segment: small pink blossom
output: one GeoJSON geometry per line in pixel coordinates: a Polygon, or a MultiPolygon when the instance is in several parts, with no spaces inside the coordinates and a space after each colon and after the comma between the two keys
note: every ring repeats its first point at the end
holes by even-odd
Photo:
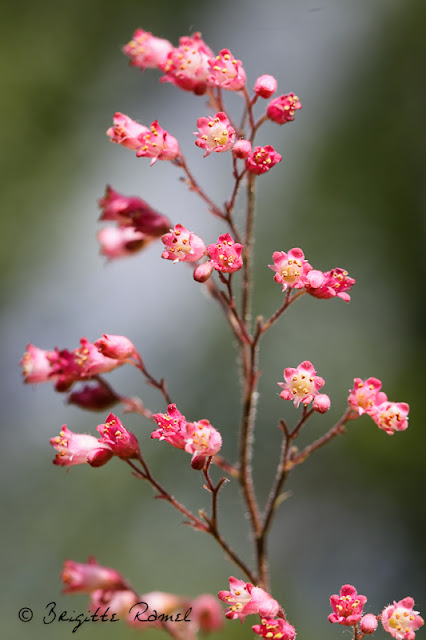
{"type": "Polygon", "coordinates": [[[380,391],[382,385],[381,381],[373,377],[371,377],[364,381],[359,378],[354,378],[354,387],[350,391],[348,399],[349,406],[360,415],[364,413],[371,414],[375,407],[387,401],[387,397],[385,393],[380,391]]]}
{"type": "Polygon", "coordinates": [[[407,429],[408,425],[408,421],[409,405],[406,403],[396,403],[385,401],[380,404],[375,406],[368,412],[369,414],[380,429],[384,430],[388,435],[392,435],[397,431],[403,431],[407,429]]]}
{"type": "Polygon", "coordinates": [[[134,345],[127,337],[123,336],[107,334],[103,334],[103,336],[94,343],[95,346],[101,354],[113,359],[122,360],[136,356],[136,350],[134,345]]]}
{"type": "Polygon", "coordinates": [[[140,454],[139,445],[137,439],[134,434],[128,431],[123,425],[117,416],[111,413],[110,413],[107,418],[105,423],[97,426],[97,430],[102,436],[99,441],[109,446],[115,455],[123,459],[138,458],[140,454]]]}
{"type": "Polygon", "coordinates": [[[282,399],[294,401],[296,409],[300,403],[306,406],[318,395],[319,389],[326,383],[323,379],[317,375],[312,363],[308,361],[304,361],[296,368],[285,368],[284,375],[285,382],[277,384],[284,390],[279,394],[282,399]]]}
{"type": "Polygon", "coordinates": [[[318,285],[314,288],[307,285],[308,293],[318,298],[328,299],[338,296],[346,302],[350,302],[350,296],[347,292],[356,282],[354,278],[349,277],[347,271],[341,268],[336,268],[323,273],[323,282],[319,287],[318,285]]]}
{"type": "Polygon", "coordinates": [[[282,161],[282,156],[274,150],[273,146],[267,145],[263,147],[259,146],[255,147],[253,151],[246,159],[246,167],[249,172],[258,175],[268,172],[273,166],[282,161]]]}
{"type": "Polygon", "coordinates": [[[156,37],[150,33],[139,28],[134,32],[132,40],[123,47],[123,51],[130,59],[130,65],[137,67],[144,71],[147,68],[158,68],[165,63],[168,55],[173,50],[173,46],[168,40],[156,37]]]}
{"type": "Polygon", "coordinates": [[[106,133],[114,143],[120,144],[132,150],[136,150],[140,148],[142,143],[141,143],[140,138],[150,131],[148,128],[136,122],[126,115],[119,112],[116,112],[113,119],[113,126],[108,129],[106,133]]]}
{"type": "Polygon", "coordinates": [[[134,196],[128,197],[121,194],[108,185],[104,197],[98,200],[99,207],[102,209],[100,220],[117,222],[120,226],[130,226],[143,233],[149,236],[158,237],[165,233],[170,227],[170,222],[167,217],[155,211],[142,199],[134,196]]]}
{"type": "Polygon", "coordinates": [[[207,261],[197,266],[193,272],[193,276],[194,280],[200,283],[203,283],[207,281],[211,275],[213,270],[213,265],[212,261],[207,261]]]}
{"type": "Polygon", "coordinates": [[[267,117],[271,120],[281,125],[294,120],[295,111],[301,109],[302,105],[297,96],[293,92],[274,99],[267,105],[267,117]]]}
{"type": "Polygon", "coordinates": [[[222,49],[217,57],[209,60],[209,64],[211,72],[209,79],[210,83],[230,91],[237,91],[243,89],[246,83],[246,75],[241,61],[234,58],[228,49],[222,49]]]}
{"type": "Polygon", "coordinates": [[[329,410],[331,403],[329,396],[325,394],[319,394],[315,396],[313,403],[313,407],[314,411],[321,413],[325,413],[329,410]]]}
{"type": "Polygon", "coordinates": [[[209,60],[215,55],[202,39],[201,34],[197,32],[192,37],[186,36],[180,38],[179,47],[172,49],[169,53],[165,62],[161,67],[165,74],[160,80],[162,82],[167,82],[187,91],[192,91],[197,95],[201,95],[205,93],[207,86],[211,84],[208,79],[210,73],[209,60]]]}
{"type": "Polygon", "coordinates": [[[123,588],[121,589],[99,589],[91,592],[89,604],[88,608],[91,613],[95,613],[100,617],[105,614],[109,616],[115,615],[115,619],[126,619],[130,611],[135,612],[136,608],[132,609],[140,600],[134,591],[123,588]]]}
{"type": "Polygon", "coordinates": [[[225,616],[230,619],[235,619],[240,618],[242,623],[246,616],[252,614],[258,614],[262,617],[269,618],[274,618],[280,610],[278,602],[271,597],[265,590],[230,576],[229,581],[230,591],[219,591],[218,598],[229,605],[229,609],[225,612],[225,616]]]}
{"type": "Polygon", "coordinates": [[[232,273],[242,268],[243,262],[241,255],[243,249],[243,245],[234,242],[231,236],[227,233],[219,236],[217,244],[208,245],[207,250],[212,260],[213,267],[218,271],[226,273],[232,273]]]}
{"type": "Polygon", "coordinates": [[[277,89],[277,82],[275,78],[271,75],[266,74],[257,78],[254,88],[256,95],[262,98],[267,99],[273,95],[277,89]]]}
{"type": "Polygon", "coordinates": [[[186,417],[180,413],[175,404],[170,404],[168,407],[167,413],[161,414],[154,414],[153,419],[157,422],[158,428],[151,433],[151,438],[155,439],[164,440],[173,446],[180,449],[184,449],[186,444],[186,417]]]}
{"type": "Polygon", "coordinates": [[[312,267],[305,258],[303,251],[299,248],[293,248],[287,253],[283,251],[273,253],[273,265],[267,265],[275,272],[274,279],[277,283],[282,284],[282,292],[286,291],[289,288],[300,289],[306,286],[307,276],[312,269],[312,267]]]}
{"type": "Polygon", "coordinates": [[[208,633],[221,630],[224,625],[224,619],[221,605],[213,595],[209,594],[201,594],[191,601],[192,612],[191,617],[199,630],[204,633],[208,633]]]}
{"type": "Polygon", "coordinates": [[[113,452],[109,446],[92,436],[87,434],[77,434],[70,431],[64,424],[58,437],[50,439],[50,443],[57,452],[53,462],[55,465],[64,466],[69,466],[88,463],[92,466],[97,467],[103,465],[111,459],[113,452]]]}
{"type": "Polygon", "coordinates": [[[197,261],[204,255],[206,250],[205,245],[201,238],[178,223],[170,232],[162,236],[162,241],[166,248],[162,254],[162,258],[176,262],[193,262],[197,261]]]}
{"type": "Polygon", "coordinates": [[[140,136],[140,145],[136,153],[137,157],[146,157],[151,158],[151,167],[157,160],[163,160],[167,161],[172,160],[181,155],[180,149],[177,139],[161,128],[156,120],[151,125],[150,129],[140,136]]]}
{"type": "Polygon", "coordinates": [[[250,141],[245,139],[239,139],[234,145],[232,151],[233,154],[236,158],[245,159],[251,154],[252,148],[250,141]]]}
{"type": "Polygon", "coordinates": [[[80,376],[83,378],[109,372],[122,365],[123,362],[114,358],[107,357],[101,353],[96,346],[83,337],[80,341],[80,347],[72,351],[74,361],[78,366],[80,370],[80,376]]]}
{"type": "Polygon", "coordinates": [[[78,563],[71,560],[66,560],[61,574],[61,579],[65,586],[64,587],[63,593],[90,593],[95,590],[100,589],[121,589],[125,586],[125,581],[118,571],[98,564],[95,558],[90,557],[87,563],[78,563]]]}
{"type": "Polygon", "coordinates": [[[375,632],[377,628],[378,624],[377,617],[373,614],[366,614],[361,618],[360,623],[360,628],[361,632],[367,634],[371,634],[375,632]]]}
{"type": "Polygon", "coordinates": [[[207,419],[203,419],[197,422],[186,423],[185,451],[194,455],[193,456],[191,463],[192,467],[200,470],[203,466],[207,457],[216,455],[222,447],[222,438],[220,434],[210,423],[207,419]]]}
{"type": "Polygon", "coordinates": [[[138,252],[150,242],[153,238],[137,230],[133,227],[115,227],[109,226],[99,231],[97,236],[100,246],[100,253],[110,260],[118,258],[130,256],[138,252]]]}
{"type": "Polygon", "coordinates": [[[381,615],[381,620],[383,628],[397,640],[414,640],[416,631],[424,624],[424,621],[417,611],[414,611],[414,601],[412,597],[407,597],[398,602],[394,601],[393,605],[386,606],[381,615]]]}
{"type": "Polygon", "coordinates": [[[338,623],[347,626],[351,626],[356,624],[361,619],[363,607],[367,599],[365,596],[357,594],[357,590],[351,585],[343,585],[340,590],[340,595],[333,595],[330,597],[330,601],[333,613],[329,615],[329,621],[332,623],[338,623]]]}
{"type": "Polygon", "coordinates": [[[88,410],[98,411],[106,409],[120,402],[120,398],[111,388],[99,383],[85,385],[80,390],[72,392],[67,399],[68,404],[73,404],[83,409],[88,410]]]}
{"type": "Polygon", "coordinates": [[[263,618],[260,624],[252,626],[252,630],[258,635],[263,638],[267,638],[269,640],[294,640],[296,633],[295,628],[285,620],[281,618],[274,619],[270,618],[263,618]]]}
{"type": "Polygon", "coordinates": [[[52,380],[55,372],[54,364],[57,360],[57,351],[47,351],[39,348],[32,344],[28,344],[26,350],[20,363],[25,383],[31,384],[44,382],[52,380]]]}
{"type": "Polygon", "coordinates": [[[208,156],[212,151],[219,152],[224,152],[232,148],[235,135],[235,131],[231,125],[225,113],[219,112],[213,117],[202,117],[197,120],[197,126],[199,131],[194,133],[198,138],[194,143],[199,147],[205,150],[204,157],[208,156]]]}

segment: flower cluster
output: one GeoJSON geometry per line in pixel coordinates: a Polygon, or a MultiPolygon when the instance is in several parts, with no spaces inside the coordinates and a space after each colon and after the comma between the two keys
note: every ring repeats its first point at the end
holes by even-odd
{"type": "Polygon", "coordinates": [[[252,626],[253,631],[258,635],[262,637],[285,640],[292,640],[295,636],[295,629],[285,619],[284,613],[278,602],[271,597],[264,589],[254,586],[252,583],[237,579],[231,576],[229,580],[230,591],[220,591],[218,597],[227,604],[229,608],[225,612],[225,616],[229,619],[240,619],[242,623],[248,615],[259,615],[261,618],[261,624],[252,626]],[[277,615],[282,617],[276,619],[277,615]]]}
{"type": "Polygon", "coordinates": [[[63,425],[59,435],[51,439],[50,443],[57,452],[53,462],[56,465],[69,467],[74,465],[87,463],[94,467],[102,466],[114,456],[124,459],[138,458],[140,454],[138,442],[134,434],[128,431],[115,414],[109,413],[105,423],[98,425],[97,429],[102,436],[98,439],[91,435],[74,433],[68,429],[66,425],[63,425]]]}
{"type": "Polygon", "coordinates": [[[408,421],[409,405],[404,402],[397,403],[389,401],[386,394],[381,391],[382,383],[377,378],[371,377],[365,380],[358,378],[354,378],[354,385],[349,394],[348,400],[349,406],[352,410],[354,415],[353,417],[357,417],[365,413],[371,417],[380,429],[384,430],[388,435],[392,435],[397,431],[403,431],[407,429],[408,425],[408,421]]]}
{"type": "Polygon", "coordinates": [[[331,595],[330,601],[333,612],[329,616],[329,622],[355,627],[355,637],[359,637],[357,627],[358,623],[362,634],[373,634],[377,627],[380,618],[383,628],[397,640],[414,640],[416,631],[425,623],[417,611],[414,611],[414,601],[411,597],[407,597],[384,608],[380,616],[376,616],[370,613],[363,615],[363,607],[367,600],[365,596],[358,594],[356,588],[348,584],[342,586],[339,595],[331,595]]]}
{"type": "Polygon", "coordinates": [[[180,413],[175,404],[170,404],[166,413],[153,414],[153,417],[159,427],[151,433],[151,437],[154,439],[164,440],[176,448],[183,449],[187,452],[192,454],[191,466],[196,469],[202,469],[207,458],[216,455],[222,447],[222,438],[219,432],[212,426],[208,420],[204,419],[194,422],[188,422],[185,417],[180,413]]]}
{"type": "Polygon", "coordinates": [[[116,227],[110,226],[106,227],[98,232],[98,239],[101,249],[101,254],[111,259],[129,256],[139,251],[153,241],[159,238],[169,229],[171,224],[168,218],[152,209],[148,203],[137,197],[128,197],[116,191],[111,187],[107,186],[105,195],[97,201],[101,210],[100,221],[116,222],[116,227]]]}
{"type": "Polygon", "coordinates": [[[305,259],[304,252],[299,248],[293,248],[286,252],[282,251],[273,253],[273,260],[274,264],[268,266],[275,272],[274,279],[277,283],[282,284],[282,291],[289,289],[304,289],[310,294],[318,298],[329,299],[338,296],[347,302],[351,299],[347,292],[355,283],[355,279],[349,277],[347,271],[340,268],[336,268],[326,272],[321,271],[313,268],[311,264],[305,259]]]}
{"type": "Polygon", "coordinates": [[[94,621],[99,620],[104,615],[108,615],[108,619],[118,620],[123,619],[132,627],[142,629],[149,627],[168,630],[173,636],[173,623],[185,621],[186,637],[194,638],[199,631],[206,633],[220,630],[223,626],[223,617],[220,605],[212,594],[202,594],[192,599],[171,593],[156,591],[139,595],[116,570],[99,565],[93,557],[86,563],[78,563],[71,560],[65,561],[61,577],[64,584],[64,593],[80,593],[89,594],[90,598],[88,609],[94,621]]]}

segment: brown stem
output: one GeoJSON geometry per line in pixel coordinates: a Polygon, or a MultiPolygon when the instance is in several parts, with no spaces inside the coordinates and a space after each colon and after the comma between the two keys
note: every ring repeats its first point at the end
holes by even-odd
{"type": "Polygon", "coordinates": [[[345,433],[345,424],[348,420],[350,415],[352,412],[349,407],[338,422],[323,436],[310,445],[306,447],[299,453],[291,458],[286,465],[288,471],[296,465],[303,463],[307,458],[310,455],[339,434],[345,433]]]}
{"type": "MultiPolygon", "coordinates": [[[[205,284],[209,293],[213,296],[212,297],[218,301],[233,332],[236,337],[240,343],[244,343],[246,341],[241,332],[241,327],[239,323],[239,318],[235,318],[235,314],[230,307],[229,301],[224,293],[218,289],[214,281],[210,278],[205,284]]],[[[243,331],[246,331],[245,326],[243,331]]]]}
{"type": "Polygon", "coordinates": [[[248,325],[250,321],[251,291],[252,261],[253,239],[255,208],[255,175],[250,173],[248,179],[248,188],[247,215],[245,237],[243,274],[242,297],[242,307],[241,314],[244,322],[248,325]]]}
{"type": "Polygon", "coordinates": [[[225,460],[222,456],[216,455],[213,458],[213,463],[232,477],[239,480],[240,474],[239,469],[230,463],[225,460]]]}
{"type": "Polygon", "coordinates": [[[261,332],[263,333],[270,329],[270,328],[286,310],[293,302],[306,293],[306,290],[302,290],[294,294],[290,288],[287,293],[284,301],[280,308],[275,312],[262,324],[261,328],[261,332]]]}
{"type": "Polygon", "coordinates": [[[172,162],[175,164],[175,165],[181,167],[186,174],[190,185],[190,189],[197,193],[204,201],[209,207],[210,212],[217,217],[226,220],[227,218],[226,214],[210,199],[200,186],[189,169],[183,156],[181,156],[172,162]]]}
{"type": "Polygon", "coordinates": [[[251,101],[250,97],[246,88],[245,86],[242,90],[246,101],[248,115],[250,127],[253,132],[255,125],[253,114],[253,106],[254,102],[251,101]]]}
{"type": "Polygon", "coordinates": [[[143,361],[139,354],[136,352],[137,360],[127,360],[128,364],[132,364],[140,370],[147,380],[147,383],[157,389],[162,393],[163,397],[167,404],[171,404],[172,400],[168,393],[166,383],[164,377],[159,380],[155,379],[147,370],[143,361]]]}
{"type": "Polygon", "coordinates": [[[152,412],[147,409],[143,404],[142,400],[137,397],[131,397],[123,396],[117,393],[109,383],[99,375],[97,375],[92,378],[98,381],[112,396],[116,398],[118,403],[119,402],[124,405],[123,410],[126,413],[135,413],[143,416],[148,419],[152,419],[152,412]]]}

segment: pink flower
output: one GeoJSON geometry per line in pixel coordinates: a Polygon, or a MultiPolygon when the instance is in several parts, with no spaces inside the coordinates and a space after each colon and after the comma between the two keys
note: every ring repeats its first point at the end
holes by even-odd
{"type": "Polygon", "coordinates": [[[380,404],[375,406],[368,412],[369,414],[380,429],[384,430],[389,435],[393,435],[395,431],[404,431],[408,426],[408,421],[409,405],[406,403],[396,403],[385,401],[380,404]]]}
{"type": "Polygon", "coordinates": [[[123,51],[130,59],[130,65],[137,67],[144,71],[147,68],[158,68],[165,63],[169,52],[173,50],[173,45],[167,40],[153,36],[152,34],[141,29],[135,29],[132,40],[123,47],[123,51]]]}
{"type": "Polygon", "coordinates": [[[248,157],[251,154],[252,148],[250,141],[245,139],[239,139],[234,145],[232,151],[233,155],[237,158],[244,159],[248,157]]]}
{"type": "Polygon", "coordinates": [[[208,156],[212,151],[219,152],[223,152],[232,148],[233,143],[235,136],[235,131],[231,125],[225,113],[219,112],[213,117],[202,117],[197,120],[197,126],[200,131],[194,133],[198,138],[194,143],[199,147],[205,150],[204,157],[208,156]]]}
{"type": "Polygon", "coordinates": [[[98,200],[99,207],[102,209],[100,220],[117,222],[120,226],[130,226],[135,228],[135,230],[144,234],[155,237],[160,236],[166,232],[170,227],[170,222],[167,217],[160,214],[154,210],[143,200],[137,197],[127,197],[117,192],[108,185],[104,197],[98,200]]]}
{"type": "Polygon", "coordinates": [[[246,83],[246,75],[240,60],[233,58],[232,53],[227,49],[222,49],[216,58],[210,59],[208,63],[211,71],[209,78],[210,83],[230,91],[237,91],[243,89],[246,83]]]}
{"type": "Polygon", "coordinates": [[[112,142],[119,144],[133,150],[137,150],[141,145],[140,137],[150,132],[148,128],[136,122],[129,117],[119,112],[116,112],[113,119],[113,126],[108,129],[106,133],[110,138],[112,142]]]}
{"type": "Polygon", "coordinates": [[[165,74],[160,80],[162,82],[169,82],[182,89],[188,91],[193,91],[196,95],[200,95],[204,94],[209,84],[208,77],[210,75],[209,60],[214,54],[201,38],[201,34],[197,32],[191,37],[185,36],[180,39],[178,48],[172,49],[169,53],[166,61],[161,67],[165,74]]]}
{"type": "Polygon", "coordinates": [[[99,589],[91,592],[90,599],[88,608],[91,613],[95,613],[100,617],[106,613],[110,620],[114,613],[116,619],[126,618],[133,606],[140,601],[138,596],[132,591],[128,589],[99,589]]]}
{"type": "Polygon", "coordinates": [[[90,593],[95,590],[100,589],[122,589],[126,583],[118,571],[99,565],[94,557],[90,557],[87,563],[77,563],[71,560],[66,560],[61,575],[61,579],[65,586],[63,593],[90,593]]]}
{"type": "Polygon", "coordinates": [[[205,245],[201,238],[184,227],[180,224],[177,224],[174,229],[170,229],[170,232],[162,236],[162,241],[166,248],[162,254],[162,258],[179,262],[194,262],[199,260],[205,253],[205,245]]]}
{"type": "Polygon", "coordinates": [[[154,121],[151,125],[150,129],[140,136],[140,144],[136,153],[137,157],[146,157],[151,158],[151,167],[157,160],[172,160],[181,155],[181,154],[177,139],[161,128],[157,121],[154,121]]]}
{"type": "Polygon", "coordinates": [[[347,292],[355,283],[355,279],[348,276],[348,272],[340,268],[335,268],[330,271],[323,273],[324,279],[323,283],[315,288],[309,287],[307,284],[308,293],[318,298],[328,299],[336,296],[341,298],[346,302],[350,302],[350,297],[347,292]]]}
{"type": "Polygon", "coordinates": [[[205,461],[207,457],[217,454],[222,445],[222,438],[220,434],[210,423],[207,419],[203,419],[197,422],[187,423],[186,426],[185,451],[194,455],[190,464],[193,468],[200,469],[204,466],[205,461]]]}
{"type": "Polygon", "coordinates": [[[370,414],[374,410],[375,406],[387,401],[387,397],[386,394],[380,391],[382,385],[381,381],[373,377],[371,377],[364,381],[359,378],[354,378],[354,387],[350,391],[348,399],[349,406],[360,415],[364,413],[370,414]]]}
{"type": "Polygon", "coordinates": [[[122,361],[104,356],[97,348],[94,344],[90,343],[84,336],[80,341],[80,347],[72,351],[75,363],[80,367],[80,377],[89,377],[103,373],[107,373],[124,364],[122,361]]]}
{"type": "Polygon", "coordinates": [[[333,613],[329,615],[329,621],[332,623],[338,623],[347,626],[351,626],[356,624],[361,619],[363,607],[368,598],[362,595],[358,595],[356,589],[350,585],[341,586],[340,595],[333,595],[330,597],[330,601],[333,613]]]}
{"type": "Polygon", "coordinates": [[[282,160],[282,156],[274,150],[273,146],[268,145],[263,147],[259,146],[255,147],[253,151],[246,159],[246,167],[249,172],[257,175],[265,173],[282,160]]]}
{"type": "Polygon", "coordinates": [[[283,285],[282,289],[283,293],[288,288],[301,289],[306,285],[308,273],[312,270],[312,266],[305,259],[303,251],[299,248],[293,248],[287,253],[283,251],[273,253],[273,265],[268,265],[270,269],[276,272],[273,279],[278,283],[283,285]]]}
{"type": "Polygon", "coordinates": [[[258,635],[269,640],[294,640],[296,633],[295,628],[285,620],[281,618],[274,619],[270,618],[263,618],[260,624],[252,626],[252,630],[258,635]]]}
{"type": "Polygon", "coordinates": [[[180,607],[186,606],[186,602],[177,595],[165,592],[156,591],[143,594],[139,597],[136,603],[127,613],[127,622],[131,625],[140,629],[146,628],[147,624],[151,627],[162,627],[162,620],[159,616],[163,614],[166,616],[171,614],[180,607]],[[152,621],[147,622],[148,616],[152,616],[152,621]],[[159,619],[155,619],[157,613],[159,619]],[[147,610],[145,604],[148,605],[147,610]]]}
{"type": "Polygon", "coordinates": [[[120,397],[110,388],[100,383],[86,385],[81,389],[70,394],[67,400],[68,404],[73,404],[83,409],[96,411],[103,410],[112,406],[120,401],[120,397]]]}
{"type": "Polygon", "coordinates": [[[267,105],[267,115],[269,119],[281,125],[294,120],[295,111],[301,109],[302,105],[297,96],[293,92],[274,99],[267,105]]]}
{"type": "Polygon", "coordinates": [[[256,95],[262,98],[267,99],[273,95],[277,89],[277,81],[273,76],[269,75],[262,75],[255,81],[254,91],[256,95]]]}
{"type": "Polygon", "coordinates": [[[100,253],[110,260],[118,258],[130,256],[138,252],[150,242],[154,237],[148,236],[132,227],[111,227],[111,226],[100,230],[97,235],[101,250],[100,253]]]}
{"type": "Polygon", "coordinates": [[[57,360],[57,352],[43,350],[31,344],[28,344],[20,364],[23,370],[24,382],[31,384],[44,382],[52,380],[55,372],[54,364],[57,360]]]}
{"type": "Polygon", "coordinates": [[[103,443],[90,435],[72,433],[64,424],[59,436],[51,439],[50,443],[57,452],[53,462],[55,465],[66,466],[88,463],[92,466],[96,467],[101,466],[110,460],[113,455],[112,451],[108,444],[103,443]]]}
{"type": "Polygon", "coordinates": [[[325,413],[329,410],[331,403],[329,396],[325,394],[319,394],[315,396],[313,403],[313,409],[318,412],[321,413],[325,413]]]}
{"type": "Polygon", "coordinates": [[[241,255],[243,247],[243,245],[234,242],[231,236],[227,233],[219,236],[217,244],[212,244],[207,247],[207,250],[212,260],[212,264],[215,269],[221,272],[228,273],[232,273],[241,269],[243,262],[241,255]]]}
{"type": "Polygon", "coordinates": [[[378,624],[377,617],[373,614],[366,614],[361,618],[360,623],[360,628],[362,633],[369,634],[374,633],[377,628],[378,624]]]}
{"type": "Polygon", "coordinates": [[[280,397],[286,400],[293,400],[296,408],[302,403],[306,406],[317,396],[319,389],[326,383],[323,379],[317,375],[312,363],[308,361],[304,361],[296,368],[285,368],[284,375],[285,383],[277,383],[284,390],[280,393],[280,397]]]}
{"type": "Polygon", "coordinates": [[[97,430],[102,436],[99,441],[100,442],[108,445],[115,455],[123,459],[138,458],[140,454],[139,445],[137,439],[134,434],[128,431],[123,425],[117,416],[111,413],[110,413],[107,418],[105,423],[97,426],[97,430]]]}
{"type": "Polygon", "coordinates": [[[254,587],[251,583],[247,583],[230,576],[229,581],[230,591],[220,591],[218,597],[229,605],[229,609],[225,612],[225,616],[230,619],[240,618],[242,623],[246,616],[252,614],[258,614],[262,617],[269,618],[274,618],[280,610],[278,602],[271,597],[268,593],[259,587],[254,587]]]}
{"type": "Polygon", "coordinates": [[[154,414],[153,417],[159,428],[152,432],[151,438],[155,439],[164,440],[173,446],[180,449],[184,449],[186,444],[186,418],[180,413],[175,404],[170,404],[166,414],[154,414]]]}
{"type": "Polygon", "coordinates": [[[123,360],[136,356],[136,350],[132,342],[127,338],[128,337],[108,334],[103,334],[103,336],[94,343],[95,346],[101,354],[113,359],[123,360]]]}
{"type": "Polygon", "coordinates": [[[407,597],[398,602],[394,601],[393,605],[390,605],[384,609],[381,615],[381,620],[383,628],[397,640],[414,640],[416,631],[424,624],[424,621],[417,611],[413,611],[414,601],[412,597],[407,597]]]}
{"type": "Polygon", "coordinates": [[[192,611],[191,618],[203,633],[208,633],[214,631],[218,631],[222,629],[224,625],[224,621],[222,608],[216,598],[210,594],[201,594],[194,599],[191,603],[192,611]]]}

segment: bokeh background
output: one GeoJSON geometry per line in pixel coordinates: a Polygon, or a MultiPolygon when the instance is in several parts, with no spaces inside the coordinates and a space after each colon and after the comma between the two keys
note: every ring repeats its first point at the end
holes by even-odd
{"type": "MultiPolygon", "coordinates": [[[[155,244],[136,257],[108,264],[97,254],[97,201],[108,182],[124,193],[143,197],[159,210],[213,242],[222,230],[178,179],[178,171],[167,163],[150,164],[108,141],[104,133],[117,109],[148,125],[155,118],[178,139],[197,177],[219,203],[228,194],[230,158],[219,155],[203,160],[192,138],[197,117],[207,115],[205,100],[158,83],[159,73],[133,70],[119,50],[138,26],[177,43],[179,36],[199,30],[215,52],[227,46],[244,63],[250,88],[260,73],[276,75],[280,93],[296,92],[304,104],[294,123],[281,128],[269,122],[259,134],[259,143],[274,145],[284,157],[281,165],[259,180],[255,312],[268,315],[281,303],[280,291],[267,267],[273,251],[300,245],[316,268],[345,267],[357,281],[351,304],[303,298],[264,340],[254,466],[259,498],[265,500],[279,453],[278,418],[296,419],[295,409],[280,400],[276,384],[285,368],[309,358],[326,381],[325,391],[332,396],[332,411],[311,421],[304,435],[308,441],[324,432],[342,413],[353,377],[379,376],[390,399],[411,403],[410,430],[390,438],[365,417],[350,426],[349,433],[315,456],[290,479],[291,496],[280,509],[270,539],[273,594],[283,605],[301,637],[322,639],[343,631],[330,628],[328,597],[349,581],[368,597],[367,611],[377,612],[392,600],[412,595],[424,615],[426,608],[424,573],[425,502],[424,315],[425,98],[426,6],[422,0],[243,0],[203,2],[80,0],[7,3],[2,10],[0,49],[2,74],[1,183],[2,234],[0,283],[3,306],[2,365],[2,569],[1,628],[5,638],[69,638],[70,624],[41,624],[45,604],[56,599],[59,608],[84,612],[86,597],[61,597],[59,575],[65,557],[84,562],[91,553],[102,563],[120,570],[142,594],[155,589],[194,595],[226,588],[228,575],[239,575],[211,540],[180,525],[180,517],[165,502],[152,500],[152,490],[135,480],[117,460],[98,470],[77,466],[68,473],[54,467],[48,441],[65,422],[74,431],[91,431],[106,417],[69,408],[50,386],[23,387],[17,363],[29,341],[43,348],[76,346],[83,335],[94,341],[102,332],[125,334],[133,340],[156,376],[165,375],[182,412],[193,419],[207,417],[223,433],[225,456],[235,458],[239,411],[235,345],[214,304],[192,280],[188,270],[159,259],[160,247],[155,244]],[[34,609],[34,621],[25,625],[16,616],[23,605],[34,609]]],[[[194,510],[208,503],[199,475],[190,469],[188,455],[149,439],[150,423],[131,415],[124,423],[139,435],[146,455],[164,484],[194,510]]],[[[236,487],[229,483],[221,496],[221,520],[232,545],[250,558],[250,538],[236,487]]],[[[153,411],[164,410],[161,398],[132,371],[120,370],[109,377],[117,389],[141,396],[153,411]]],[[[132,638],[139,634],[123,626],[91,624],[77,631],[88,638],[132,638]]],[[[253,635],[247,623],[227,622],[226,637],[243,638],[253,635]]],[[[228,99],[231,110],[239,108],[238,95],[228,99]]]]}

